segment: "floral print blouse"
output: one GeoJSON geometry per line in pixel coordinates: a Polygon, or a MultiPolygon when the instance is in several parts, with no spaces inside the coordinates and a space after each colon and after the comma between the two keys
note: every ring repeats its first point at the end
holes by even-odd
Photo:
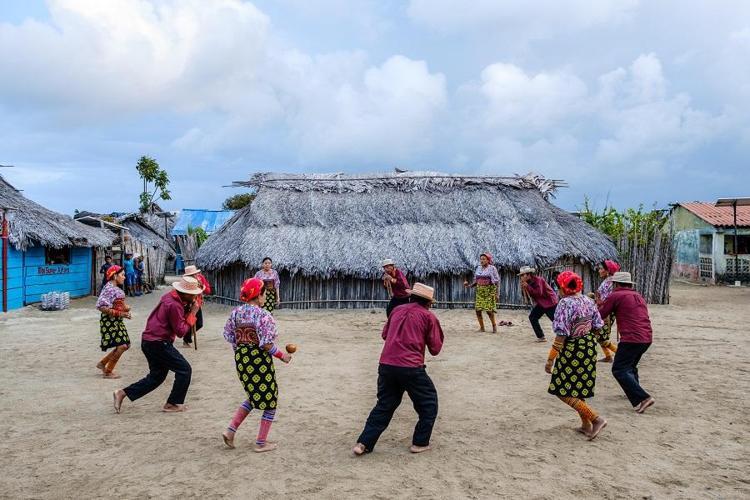
{"type": "Polygon", "coordinates": [[[477,285],[481,286],[488,285],[496,285],[499,283],[500,279],[497,269],[493,264],[489,264],[484,268],[480,263],[475,270],[475,274],[474,281],[477,285]]]}
{"type": "Polygon", "coordinates": [[[114,308],[115,302],[119,300],[124,302],[125,298],[125,293],[118,287],[110,282],[107,282],[101,291],[96,304],[97,309],[101,307],[114,308]]]}
{"type": "Polygon", "coordinates": [[[557,306],[554,317],[553,325],[553,329],[556,335],[572,338],[579,338],[587,335],[593,330],[597,330],[602,328],[604,324],[595,302],[586,296],[578,295],[565,297],[560,300],[557,306]]]}
{"type": "Polygon", "coordinates": [[[223,330],[223,337],[234,347],[236,347],[236,329],[242,327],[250,327],[254,329],[257,334],[259,342],[259,347],[269,344],[274,344],[278,336],[275,318],[267,311],[257,306],[248,304],[243,304],[232,310],[223,330]]]}
{"type": "Polygon", "coordinates": [[[278,273],[273,269],[267,273],[261,269],[253,276],[262,280],[265,282],[268,281],[274,281],[274,288],[279,289],[280,287],[280,281],[278,273]]]}

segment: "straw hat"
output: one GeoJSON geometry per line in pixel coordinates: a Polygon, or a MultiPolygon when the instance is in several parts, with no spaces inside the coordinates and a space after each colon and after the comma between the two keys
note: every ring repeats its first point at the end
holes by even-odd
{"type": "Polygon", "coordinates": [[[189,276],[184,276],[181,280],[173,283],[172,286],[179,292],[191,295],[198,295],[203,292],[203,288],[198,280],[189,276]]]}
{"type": "Polygon", "coordinates": [[[536,269],[532,267],[528,266],[522,266],[518,275],[519,276],[526,274],[535,273],[536,269]]]}
{"type": "Polygon", "coordinates": [[[611,281],[615,283],[630,284],[634,284],[632,280],[631,273],[627,272],[617,272],[612,276],[611,281]]]}
{"type": "Polygon", "coordinates": [[[395,262],[391,259],[384,259],[381,264],[381,267],[384,267],[390,265],[395,265],[395,262]]]}
{"type": "Polygon", "coordinates": [[[411,294],[433,301],[434,301],[434,288],[418,282],[413,285],[411,290],[411,294]]]}
{"type": "Polygon", "coordinates": [[[191,276],[199,273],[202,271],[193,265],[188,265],[190,266],[186,266],[184,271],[183,276],[191,276]]]}

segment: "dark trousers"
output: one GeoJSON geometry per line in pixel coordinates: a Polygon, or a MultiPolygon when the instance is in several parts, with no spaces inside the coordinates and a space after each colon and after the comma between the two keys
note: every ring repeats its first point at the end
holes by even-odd
{"type": "Polygon", "coordinates": [[[378,370],[378,385],[377,402],[366,422],[365,427],[357,442],[365,445],[367,451],[372,451],[378,439],[388,426],[395,411],[400,405],[404,391],[408,394],[419,417],[413,434],[412,445],[425,446],[429,445],[431,435],[438,411],[438,399],[435,387],[424,367],[413,368],[392,366],[380,364],[378,370]]]}
{"type": "Polygon", "coordinates": [[[169,371],[173,371],[175,375],[174,383],[167,402],[176,405],[183,404],[191,381],[191,366],[187,361],[170,342],[162,341],[143,341],[141,347],[149,366],[149,372],[143,379],[123,389],[130,401],[135,401],[154,390],[163,383],[167,376],[169,371]]]}
{"type": "Polygon", "coordinates": [[[612,368],[613,375],[625,393],[632,406],[636,406],[649,397],[649,394],[640,386],[637,366],[642,356],[650,346],[650,343],[637,343],[621,342],[617,345],[617,349],[612,368]]]}
{"type": "Polygon", "coordinates": [[[400,305],[406,304],[410,302],[410,297],[397,297],[393,296],[389,302],[386,309],[386,314],[388,318],[394,308],[400,305]]]}
{"type": "MultiPolygon", "coordinates": [[[[202,307],[196,314],[196,319],[195,328],[196,332],[200,330],[203,326],[203,322],[202,307]]],[[[187,334],[183,338],[184,342],[188,343],[192,343],[193,341],[192,329],[187,331],[187,334]]]]}
{"type": "Polygon", "coordinates": [[[546,315],[553,322],[555,312],[557,305],[549,308],[544,308],[537,304],[532,309],[529,314],[529,319],[535,334],[537,338],[544,338],[544,333],[541,327],[539,320],[542,316],[546,315]]]}

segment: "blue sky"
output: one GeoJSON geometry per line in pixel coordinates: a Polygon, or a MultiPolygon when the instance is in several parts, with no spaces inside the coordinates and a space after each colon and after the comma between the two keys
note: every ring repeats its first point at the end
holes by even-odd
{"type": "Polygon", "coordinates": [[[239,191],[222,187],[257,171],[374,172],[402,168],[476,174],[536,173],[569,181],[555,203],[572,210],[588,195],[596,205],[637,206],[750,194],[750,2],[742,0],[693,1],[641,0],[475,0],[469,4],[456,0],[259,0],[251,3],[238,0],[2,0],[0,10],[0,163],[17,166],[0,172],[30,197],[56,210],[126,211],[136,208],[140,183],[134,166],[141,155],[154,156],[170,174],[173,198],[164,208],[218,208],[224,198],[239,191]]]}

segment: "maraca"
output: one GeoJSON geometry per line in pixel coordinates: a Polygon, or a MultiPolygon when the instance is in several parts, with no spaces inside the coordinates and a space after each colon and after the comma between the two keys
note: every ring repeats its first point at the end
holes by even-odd
{"type": "Polygon", "coordinates": [[[296,344],[290,343],[285,346],[287,353],[291,354],[296,352],[297,350],[297,348],[296,344]]]}

